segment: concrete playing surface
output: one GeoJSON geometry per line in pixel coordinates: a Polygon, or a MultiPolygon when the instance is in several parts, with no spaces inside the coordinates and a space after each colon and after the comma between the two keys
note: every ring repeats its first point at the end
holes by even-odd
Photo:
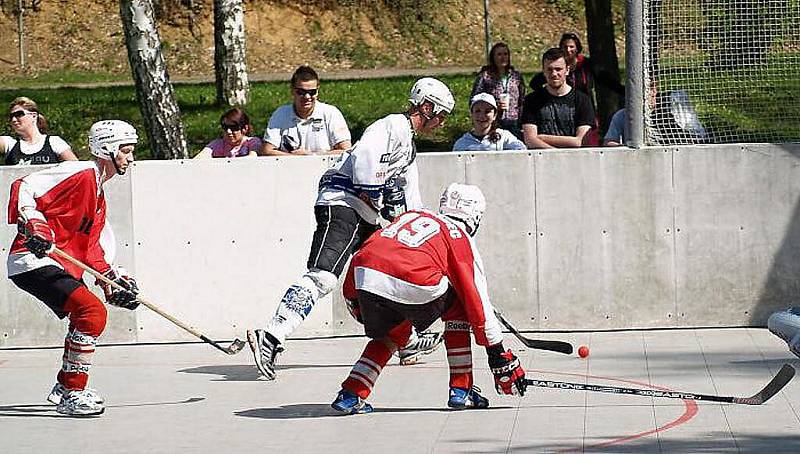
{"type": "MultiPolygon", "coordinates": [[[[496,396],[483,349],[474,347],[475,379],[492,404],[489,410],[447,411],[447,365],[443,347],[415,366],[401,367],[394,358],[383,373],[370,400],[376,413],[352,416],[335,416],[329,405],[365,343],[365,337],[291,341],[279,361],[279,378],[271,383],[258,378],[248,347],[237,356],[226,356],[204,344],[107,346],[98,349],[90,383],[107,397],[107,412],[99,418],[76,419],[59,416],[45,401],[60,363],[59,349],[0,350],[0,453],[207,453],[403,452],[632,452],[800,452],[800,377],[762,407],[534,388],[523,398],[496,396]]],[[[528,334],[532,337],[564,340],[591,347],[588,359],[526,349],[509,334],[505,343],[517,352],[530,376],[562,381],[581,381],[627,387],[658,386],[695,393],[749,396],[766,384],[784,362],[800,366],[782,342],[763,329],[712,329],[559,334],[528,334]]]]}

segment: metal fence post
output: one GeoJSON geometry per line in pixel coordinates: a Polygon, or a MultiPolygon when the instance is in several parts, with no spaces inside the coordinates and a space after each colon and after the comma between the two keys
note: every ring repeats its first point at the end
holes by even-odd
{"type": "Polygon", "coordinates": [[[645,104],[644,93],[645,79],[644,56],[644,25],[643,4],[644,0],[627,0],[626,5],[627,10],[626,17],[626,98],[625,105],[627,117],[625,128],[625,145],[634,148],[640,148],[645,145],[644,134],[644,114],[645,104]]]}

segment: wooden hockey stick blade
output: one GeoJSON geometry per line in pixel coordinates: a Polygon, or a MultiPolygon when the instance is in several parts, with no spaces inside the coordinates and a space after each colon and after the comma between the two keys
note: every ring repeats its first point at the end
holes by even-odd
{"type": "Polygon", "coordinates": [[[531,339],[524,336],[514,327],[509,323],[499,311],[495,311],[495,314],[500,322],[516,337],[526,346],[530,348],[542,350],[552,351],[565,354],[573,354],[573,347],[569,342],[545,340],[531,339]]]}
{"type": "MultiPolygon", "coordinates": [[[[236,338],[227,348],[210,339],[195,329],[165,311],[158,306],[137,294],[136,299],[140,304],[163,317],[182,329],[227,354],[232,355],[241,351],[246,342],[236,338]]],[[[74,264],[97,279],[115,288],[122,290],[127,290],[114,281],[63,251],[54,246],[52,253],[57,255],[74,264]]]]}
{"type": "Polygon", "coordinates": [[[670,398],[688,400],[710,401],[752,405],[759,405],[763,404],[783,388],[795,375],[795,370],[790,364],[784,364],[782,368],[764,388],[754,395],[746,398],[700,394],[678,391],[671,391],[655,389],[648,389],[617,387],[604,385],[531,379],[526,379],[526,385],[547,388],[596,392],[649,397],[670,398]]]}

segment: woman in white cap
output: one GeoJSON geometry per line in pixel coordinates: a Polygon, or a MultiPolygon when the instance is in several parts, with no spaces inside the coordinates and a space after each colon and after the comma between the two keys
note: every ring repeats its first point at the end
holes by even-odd
{"type": "Polygon", "coordinates": [[[491,151],[514,150],[523,150],[527,149],[524,143],[507,130],[498,128],[498,112],[497,103],[493,95],[486,93],[478,93],[470,99],[470,115],[473,125],[473,129],[462,136],[454,144],[453,151],[491,151]]]}

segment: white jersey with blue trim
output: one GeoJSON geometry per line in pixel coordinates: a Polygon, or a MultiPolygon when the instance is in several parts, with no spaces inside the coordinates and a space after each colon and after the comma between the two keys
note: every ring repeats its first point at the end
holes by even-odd
{"type": "MultiPolygon", "coordinates": [[[[382,193],[388,183],[399,180],[406,185],[412,181],[405,179],[407,169],[414,162],[416,154],[413,138],[413,130],[409,118],[403,114],[391,114],[373,123],[365,130],[360,140],[349,150],[343,153],[335,165],[324,174],[320,181],[320,187],[316,205],[331,205],[350,206],[367,222],[378,224],[379,215],[378,211],[382,206],[382,193]]],[[[410,187],[409,192],[419,194],[419,189],[410,187]]],[[[414,178],[412,185],[418,182],[414,178]]]]}

